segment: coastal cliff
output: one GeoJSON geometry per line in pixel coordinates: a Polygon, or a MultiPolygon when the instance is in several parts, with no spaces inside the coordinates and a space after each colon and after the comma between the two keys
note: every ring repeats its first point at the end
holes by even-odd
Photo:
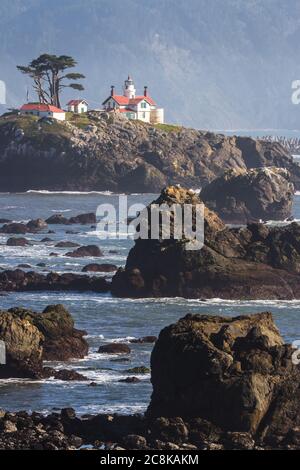
{"type": "Polygon", "coordinates": [[[165,125],[150,125],[137,121],[130,121],[118,114],[96,113],[91,112],[85,115],[69,115],[67,122],[57,122],[53,120],[41,120],[33,116],[6,115],[0,118],[0,191],[25,191],[31,189],[87,191],[102,190],[134,192],[159,192],[164,186],[178,183],[187,187],[196,188],[202,187],[231,168],[240,171],[255,167],[275,166],[288,169],[296,189],[300,189],[300,168],[280,143],[259,141],[245,137],[228,137],[223,135],[175,126],[165,125]]]}

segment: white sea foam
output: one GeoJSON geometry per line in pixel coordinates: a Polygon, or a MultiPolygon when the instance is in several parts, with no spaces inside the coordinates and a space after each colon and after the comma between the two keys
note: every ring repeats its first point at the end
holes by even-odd
{"type": "Polygon", "coordinates": [[[81,196],[90,195],[103,195],[108,196],[113,195],[115,194],[110,191],[58,191],[38,190],[30,190],[26,191],[26,194],[30,194],[49,195],[77,195],[81,196]]]}

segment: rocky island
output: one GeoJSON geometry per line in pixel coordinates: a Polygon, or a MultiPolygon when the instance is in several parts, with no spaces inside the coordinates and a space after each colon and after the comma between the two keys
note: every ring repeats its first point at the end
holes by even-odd
{"type": "MultiPolygon", "coordinates": [[[[125,269],[120,268],[112,280],[112,293],[117,296],[126,297],[169,297],[243,299],[300,299],[300,226],[296,223],[273,227],[258,223],[236,228],[230,228],[212,211],[205,207],[204,214],[204,245],[202,249],[194,251],[186,250],[185,246],[189,239],[137,239],[127,258],[125,269]]],[[[153,203],[157,204],[165,204],[170,207],[170,213],[172,217],[172,203],[195,205],[202,203],[197,194],[192,191],[176,187],[167,187],[153,203]]]]}
{"type": "Polygon", "coordinates": [[[32,189],[85,191],[98,190],[137,192],[159,192],[164,186],[178,183],[190,188],[200,188],[230,169],[241,171],[251,168],[273,166],[289,170],[296,189],[300,189],[300,168],[293,160],[292,156],[280,143],[256,140],[246,137],[229,137],[219,134],[163,124],[152,125],[137,121],[130,121],[118,113],[100,113],[91,112],[81,115],[72,115],[65,123],[49,119],[40,121],[37,116],[8,114],[0,117],[0,191],[26,191],[32,189]]]}

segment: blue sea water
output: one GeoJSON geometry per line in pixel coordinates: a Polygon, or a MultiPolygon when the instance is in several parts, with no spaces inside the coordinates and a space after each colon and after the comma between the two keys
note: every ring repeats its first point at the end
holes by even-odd
{"type": "MultiPolygon", "coordinates": [[[[143,365],[149,367],[152,345],[144,344],[131,344],[132,351],[128,362],[114,362],[115,357],[96,353],[99,347],[107,342],[116,341],[128,342],[132,338],[137,338],[147,335],[157,335],[161,329],[188,313],[203,313],[223,315],[233,315],[259,312],[268,310],[272,312],[277,325],[286,341],[300,340],[300,301],[226,301],[215,299],[204,302],[179,298],[167,299],[122,299],[112,298],[110,294],[82,293],[39,293],[29,292],[27,293],[10,293],[0,297],[0,309],[6,309],[15,306],[24,306],[40,312],[48,305],[62,303],[69,309],[75,319],[76,327],[86,330],[90,349],[89,354],[84,360],[73,360],[66,363],[50,363],[57,368],[72,368],[85,375],[92,381],[97,383],[98,387],[90,387],[84,382],[64,382],[52,379],[40,381],[10,379],[0,381],[0,408],[15,410],[33,410],[46,412],[64,407],[72,406],[80,413],[113,412],[126,413],[141,412],[145,410],[151,394],[150,374],[140,376],[142,382],[130,384],[118,382],[129,375],[125,369],[143,365]]],[[[69,240],[83,245],[98,244],[104,253],[101,263],[109,262],[120,266],[125,264],[127,254],[133,242],[129,240],[98,240],[95,229],[89,226],[50,226],[56,233],[48,235],[53,240],[48,244],[38,242],[47,234],[38,234],[26,236],[36,243],[28,248],[10,247],[5,246],[8,236],[0,235],[0,268],[14,268],[20,264],[29,264],[35,271],[79,272],[86,263],[100,260],[88,259],[74,259],[63,256],[67,250],[53,247],[58,241],[69,240]],[[46,263],[45,269],[35,266],[41,262],[46,263]],[[50,252],[57,252],[59,256],[49,257],[50,252]],[[66,230],[74,230],[75,234],[66,234],[66,230]]],[[[81,213],[94,212],[99,204],[110,203],[117,206],[119,196],[107,193],[68,193],[29,192],[24,194],[0,194],[0,217],[20,221],[40,217],[45,219],[57,211],[68,217],[81,213]]],[[[129,203],[146,203],[153,200],[154,195],[130,195],[129,203]]],[[[295,219],[300,219],[300,195],[295,196],[294,213],[295,219]]]]}

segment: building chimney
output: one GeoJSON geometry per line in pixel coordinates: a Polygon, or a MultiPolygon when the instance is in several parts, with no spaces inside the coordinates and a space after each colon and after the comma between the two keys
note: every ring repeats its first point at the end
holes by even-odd
{"type": "Polygon", "coordinates": [[[114,96],[114,88],[116,87],[112,86],[111,87],[111,96],[114,96]]]}
{"type": "Polygon", "coordinates": [[[144,88],[144,96],[147,97],[148,95],[148,90],[147,92],[148,87],[146,85],[144,88]]]}

